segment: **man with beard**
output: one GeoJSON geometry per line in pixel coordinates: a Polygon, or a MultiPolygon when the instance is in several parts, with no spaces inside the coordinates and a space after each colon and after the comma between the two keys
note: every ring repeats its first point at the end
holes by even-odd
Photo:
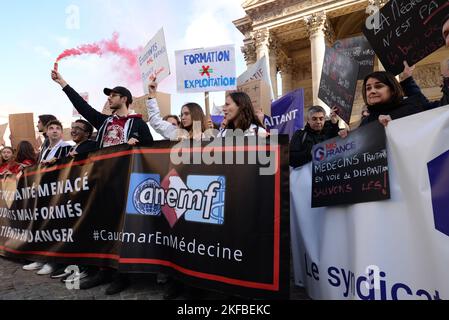
{"type": "MultiPolygon", "coordinates": [[[[109,108],[113,111],[111,116],[102,114],[93,108],[72,88],[67,83],[56,70],[52,70],[51,73],[52,80],[59,84],[77,110],[92,126],[98,130],[96,142],[96,147],[100,149],[128,143],[131,147],[139,144],[148,145],[154,142],[149,128],[140,115],[129,115],[129,107],[133,101],[131,93],[129,90],[123,87],[116,87],[113,89],[104,88],[104,94],[108,96],[109,108]]],[[[129,284],[129,280],[127,276],[112,269],[101,268],[96,274],[83,279],[80,284],[80,289],[89,289],[112,281],[105,293],[108,295],[114,295],[124,290],[129,284]]]]}
{"type": "Polygon", "coordinates": [[[113,111],[112,116],[104,115],[93,108],[72,88],[66,82],[59,73],[53,70],[51,75],[53,80],[60,85],[78,112],[94,127],[98,130],[97,139],[97,148],[99,149],[128,143],[130,145],[134,146],[138,144],[142,144],[147,145],[153,143],[153,138],[149,128],[140,115],[130,115],[128,110],[133,101],[131,93],[129,90],[123,87],[116,87],[113,89],[104,88],[104,92],[108,97],[109,108],[113,111]]]}

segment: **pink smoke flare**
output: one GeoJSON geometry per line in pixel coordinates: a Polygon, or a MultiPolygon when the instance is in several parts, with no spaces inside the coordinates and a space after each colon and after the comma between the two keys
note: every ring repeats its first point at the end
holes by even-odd
{"type": "Polygon", "coordinates": [[[101,57],[104,55],[110,54],[118,56],[124,60],[127,64],[123,65],[115,66],[119,72],[123,73],[127,79],[131,84],[135,84],[141,81],[141,76],[138,64],[138,56],[143,48],[140,47],[136,49],[131,49],[123,47],[119,44],[119,33],[114,32],[111,40],[104,40],[91,44],[86,44],[78,46],[77,48],[67,49],[57,57],[56,62],[57,63],[64,59],[71,57],[85,55],[96,55],[101,57]]]}

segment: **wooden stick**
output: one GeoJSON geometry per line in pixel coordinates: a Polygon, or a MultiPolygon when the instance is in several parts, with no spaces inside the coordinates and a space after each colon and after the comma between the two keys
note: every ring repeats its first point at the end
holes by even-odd
{"type": "Polygon", "coordinates": [[[210,111],[210,105],[209,92],[205,92],[205,103],[206,113],[206,117],[208,117],[209,118],[211,114],[210,111]]]}

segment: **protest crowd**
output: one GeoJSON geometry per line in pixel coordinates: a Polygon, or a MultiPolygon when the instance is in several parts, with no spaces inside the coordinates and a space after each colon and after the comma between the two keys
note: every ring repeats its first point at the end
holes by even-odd
{"type": "MultiPolygon", "coordinates": [[[[63,92],[85,120],[78,120],[73,123],[71,129],[72,142],[68,143],[63,140],[63,125],[53,115],[41,115],[36,126],[45,139],[37,151],[29,141],[21,141],[14,150],[11,146],[5,146],[1,149],[0,176],[2,180],[15,179],[19,181],[29,168],[36,166],[40,168],[50,168],[66,158],[73,158],[107,148],[122,145],[150,147],[155,143],[149,127],[151,127],[166,140],[176,141],[222,139],[237,133],[246,137],[260,137],[265,138],[271,135],[270,128],[265,126],[264,117],[260,109],[255,109],[247,93],[235,91],[227,93],[225,105],[223,109],[224,117],[222,123],[216,123],[203,111],[203,107],[195,103],[187,103],[181,107],[181,116],[171,115],[162,117],[159,109],[157,97],[158,85],[155,78],[148,84],[149,96],[145,103],[147,108],[148,124],[140,114],[132,114],[129,109],[133,101],[133,95],[127,88],[119,86],[104,89],[112,115],[106,115],[94,109],[75,89],[71,87],[57,70],[51,70],[51,79],[62,88],[63,92]]],[[[391,121],[448,105],[449,101],[449,58],[442,63],[442,80],[441,85],[443,96],[440,101],[429,101],[413,78],[414,66],[409,66],[407,61],[403,61],[404,69],[399,82],[396,76],[388,71],[378,71],[367,75],[363,81],[363,99],[365,106],[360,128],[376,121],[387,127],[391,121]]],[[[298,168],[306,165],[313,160],[312,150],[316,145],[333,138],[340,137],[345,140],[356,129],[344,124],[339,115],[339,108],[331,106],[330,113],[321,106],[309,106],[305,116],[306,123],[304,128],[295,132],[290,141],[289,163],[291,168],[298,168]]],[[[112,268],[84,265],[80,263],[78,276],[80,283],[80,289],[89,289],[110,282],[105,294],[113,295],[127,289],[130,281],[127,275],[112,268]]],[[[73,281],[68,277],[72,274],[67,265],[40,261],[29,261],[22,267],[25,270],[63,281],[73,281]]],[[[165,299],[175,299],[186,290],[186,285],[179,280],[163,274],[157,274],[158,281],[165,282],[170,281],[170,285],[164,296],[165,299]]],[[[441,34],[444,38],[446,46],[449,47],[449,15],[442,27],[441,34]]]]}

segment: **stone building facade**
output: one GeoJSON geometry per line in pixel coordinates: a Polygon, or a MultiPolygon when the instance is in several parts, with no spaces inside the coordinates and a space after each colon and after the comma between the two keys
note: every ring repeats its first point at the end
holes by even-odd
{"type": "MultiPolygon", "coordinates": [[[[245,36],[244,44],[242,48],[247,65],[251,65],[264,56],[268,57],[271,78],[276,96],[280,96],[296,88],[305,88],[305,106],[316,104],[326,106],[318,97],[319,84],[326,45],[331,47],[336,40],[360,35],[368,14],[366,12],[369,5],[383,6],[387,0],[246,0],[241,4],[247,15],[233,23],[245,36]],[[282,92],[278,92],[278,85],[277,76],[279,72],[282,79],[282,92]]],[[[415,73],[415,78],[421,87],[424,93],[430,100],[441,98],[440,84],[441,80],[440,69],[440,61],[449,56],[449,49],[442,48],[418,64],[415,73]]],[[[356,124],[360,119],[363,106],[363,101],[361,92],[362,82],[359,80],[351,123],[356,124]]],[[[376,58],[375,71],[383,68],[376,58]]]]}

